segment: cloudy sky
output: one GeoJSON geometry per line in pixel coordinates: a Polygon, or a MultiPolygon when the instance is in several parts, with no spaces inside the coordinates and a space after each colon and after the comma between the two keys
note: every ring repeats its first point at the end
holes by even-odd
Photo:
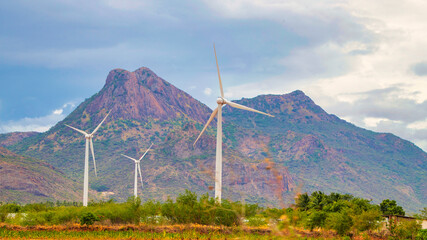
{"type": "Polygon", "coordinates": [[[217,78],[212,43],[216,45],[226,95],[232,100],[269,93],[281,94],[300,89],[327,111],[359,126],[381,132],[390,132],[412,141],[427,151],[427,27],[427,1],[421,0],[302,0],[170,1],[120,0],[15,0],[0,2],[0,133],[15,131],[45,131],[68,114],[81,102],[101,90],[110,69],[122,68],[132,71],[142,66],[149,67],[161,77],[212,107],[218,94],[217,78]]]}

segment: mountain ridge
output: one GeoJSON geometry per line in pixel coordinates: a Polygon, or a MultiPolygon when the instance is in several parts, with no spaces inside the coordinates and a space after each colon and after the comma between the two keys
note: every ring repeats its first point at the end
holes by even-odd
{"type": "MultiPolygon", "coordinates": [[[[288,94],[276,95],[262,95],[251,99],[245,98],[234,102],[276,115],[272,118],[224,106],[224,197],[233,199],[270,204],[293,201],[293,196],[301,185],[303,191],[325,191],[348,192],[363,197],[369,197],[378,202],[383,197],[396,196],[399,203],[409,197],[405,207],[415,211],[426,199],[427,194],[420,183],[424,180],[427,170],[422,166],[427,160],[427,154],[407,141],[392,136],[361,129],[325,111],[300,90],[288,94]],[[421,169],[398,172],[402,164],[409,167],[417,167],[421,169]],[[396,179],[388,179],[389,174],[397,175],[396,179]],[[386,158],[396,159],[387,163],[386,158]],[[371,158],[378,162],[370,162],[371,158]]],[[[139,156],[152,141],[154,148],[141,163],[145,185],[143,198],[165,199],[168,195],[175,196],[185,188],[201,193],[212,192],[215,152],[215,123],[211,125],[193,149],[192,144],[213,110],[156,75],[150,69],[142,67],[132,72],[116,68],[110,72],[102,89],[79,105],[70,115],[46,132],[25,138],[21,142],[8,146],[12,151],[45,160],[73,179],[80,179],[84,146],[82,137],[65,127],[65,123],[84,130],[93,129],[111,109],[111,115],[97,133],[94,142],[100,178],[96,179],[91,171],[90,181],[92,189],[106,189],[115,193],[114,198],[124,200],[132,192],[132,165],[119,155],[139,156]],[[116,183],[108,179],[115,179],[116,183]]]]}
{"type": "Polygon", "coordinates": [[[24,157],[10,151],[0,146],[0,201],[11,202],[32,203],[36,202],[61,200],[62,201],[67,201],[80,195],[78,191],[78,187],[76,183],[64,177],[62,172],[50,165],[42,161],[36,159],[24,157]]]}

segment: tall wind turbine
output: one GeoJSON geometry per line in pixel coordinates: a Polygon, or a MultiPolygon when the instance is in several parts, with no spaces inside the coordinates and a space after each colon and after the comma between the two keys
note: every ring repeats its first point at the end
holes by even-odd
{"type": "Polygon", "coordinates": [[[251,108],[232,102],[224,98],[224,93],[221,80],[217,57],[215,48],[214,44],[214,50],[219,81],[219,84],[221,96],[217,100],[218,107],[214,110],[206,124],[196,140],[193,145],[193,147],[216,115],[217,115],[217,132],[216,155],[216,159],[215,180],[215,197],[221,204],[222,178],[222,107],[227,104],[232,107],[254,112],[266,115],[271,117],[275,117],[274,116],[251,108]]]}
{"type": "Polygon", "coordinates": [[[140,165],[141,160],[142,160],[147,153],[151,148],[153,144],[150,145],[150,146],[142,156],[137,160],[128,156],[121,154],[121,155],[134,161],[135,163],[135,170],[134,187],[134,193],[135,199],[137,196],[137,180],[138,172],[139,172],[141,183],[141,187],[143,186],[142,175],[140,165]]]}
{"type": "Polygon", "coordinates": [[[86,142],[85,145],[85,157],[84,178],[83,199],[83,206],[87,206],[88,198],[88,184],[89,172],[88,174],[89,166],[89,147],[91,150],[94,166],[95,175],[97,176],[96,168],[96,164],[92,139],[94,135],[106,119],[110,113],[110,111],[101,122],[94,130],[91,134],[88,134],[88,133],[84,131],[73,127],[66,124],[65,125],[70,128],[85,135],[86,142]]]}

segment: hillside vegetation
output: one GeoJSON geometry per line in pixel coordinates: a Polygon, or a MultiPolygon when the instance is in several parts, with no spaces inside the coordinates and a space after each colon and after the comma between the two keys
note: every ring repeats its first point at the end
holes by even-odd
{"type": "MultiPolygon", "coordinates": [[[[291,203],[295,193],[321,191],[326,193],[337,192],[350,193],[372,200],[377,203],[386,198],[393,198],[408,211],[417,212],[427,201],[427,154],[412,143],[390,134],[373,132],[357,127],[326,112],[300,90],[288,94],[278,95],[264,95],[249,99],[243,99],[235,102],[275,115],[273,118],[224,106],[223,196],[234,201],[242,201],[269,206],[291,203]]],[[[99,192],[124,202],[132,193],[133,183],[133,163],[120,155],[139,157],[152,142],[153,148],[141,162],[144,188],[141,198],[147,199],[165,200],[169,196],[173,198],[185,189],[189,189],[199,194],[207,192],[213,196],[216,128],[214,121],[194,148],[193,143],[212,111],[205,105],[158,76],[148,68],[140,68],[133,72],[117,69],[110,71],[104,86],[100,91],[80,104],[70,115],[46,132],[25,137],[21,135],[21,141],[10,142],[6,148],[19,154],[43,160],[62,172],[69,178],[80,182],[83,177],[84,139],[81,135],[63,125],[64,123],[91,132],[110,110],[112,112],[94,138],[95,153],[97,157],[98,177],[90,170],[89,184],[94,192],[89,194],[89,199],[95,199],[99,192]]]]}

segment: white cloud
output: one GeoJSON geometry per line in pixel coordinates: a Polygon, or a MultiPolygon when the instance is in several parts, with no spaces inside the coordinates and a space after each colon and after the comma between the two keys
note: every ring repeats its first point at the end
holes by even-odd
{"type": "Polygon", "coordinates": [[[388,131],[416,143],[425,150],[427,150],[426,138],[423,131],[427,131],[427,124],[425,120],[427,100],[427,57],[425,53],[427,49],[427,16],[425,12],[427,1],[409,0],[373,1],[369,0],[353,1],[260,1],[248,1],[244,0],[229,2],[224,0],[207,3],[224,18],[255,19],[267,19],[282,23],[286,28],[304,37],[308,44],[293,49],[278,62],[286,69],[284,74],[270,77],[261,81],[236,85],[227,89],[234,98],[253,97],[260,94],[273,93],[284,93],[299,89],[303,90],[318,104],[326,110],[358,125],[376,131],[388,131]]]}
{"type": "Polygon", "coordinates": [[[14,121],[0,122],[0,133],[17,132],[27,132],[29,131],[44,132],[50,129],[54,125],[58,122],[62,120],[66,117],[66,112],[67,114],[74,109],[75,105],[74,103],[67,103],[62,106],[62,108],[53,110],[49,115],[38,117],[30,118],[28,117],[14,121]]]}
{"type": "Polygon", "coordinates": [[[407,127],[411,129],[418,130],[427,129],[427,119],[423,121],[419,121],[409,124],[407,127]]]}
{"type": "Polygon", "coordinates": [[[378,118],[368,117],[363,119],[365,126],[370,127],[377,127],[377,125],[381,122],[386,121],[390,121],[389,119],[383,118],[378,118]]]}
{"type": "Polygon", "coordinates": [[[56,115],[61,115],[63,113],[63,109],[57,109],[53,111],[53,114],[56,115]]]}
{"type": "Polygon", "coordinates": [[[205,88],[204,90],[204,94],[208,96],[210,96],[212,93],[212,89],[210,88],[205,88]]]}

